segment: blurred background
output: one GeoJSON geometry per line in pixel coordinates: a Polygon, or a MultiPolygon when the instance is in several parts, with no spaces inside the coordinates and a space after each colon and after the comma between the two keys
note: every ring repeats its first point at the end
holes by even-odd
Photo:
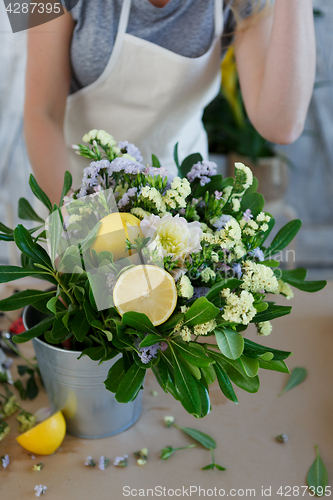
{"type": "MultiPolygon", "coordinates": [[[[218,164],[220,174],[231,176],[233,161],[242,161],[251,167],[259,182],[259,192],[263,193],[267,203],[266,209],[277,218],[277,228],[293,218],[302,218],[303,226],[294,245],[295,261],[289,264],[297,267],[304,266],[309,268],[308,279],[333,279],[333,38],[332,34],[333,18],[333,2],[329,0],[314,0],[314,11],[317,46],[316,82],[303,134],[294,144],[287,146],[278,146],[268,143],[259,136],[248,121],[244,110],[233,58],[233,50],[229,51],[223,64],[223,78],[221,93],[205,111],[204,121],[209,137],[211,159],[218,164]]],[[[0,221],[11,228],[18,223],[17,210],[18,198],[25,197],[33,204],[33,198],[28,187],[28,178],[31,171],[26,151],[23,134],[24,79],[26,56],[26,32],[12,33],[3,2],[0,2],[0,45],[2,49],[0,55],[0,221]]],[[[8,243],[0,242],[0,263],[18,264],[18,255],[8,243]]]]}

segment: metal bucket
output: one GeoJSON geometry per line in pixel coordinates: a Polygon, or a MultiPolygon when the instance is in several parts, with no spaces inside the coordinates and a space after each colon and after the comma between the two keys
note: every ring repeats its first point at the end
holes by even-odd
{"type": "MultiPolygon", "coordinates": [[[[124,404],[116,401],[113,393],[106,389],[103,382],[107,377],[109,369],[120,358],[118,356],[101,364],[85,356],[78,360],[81,351],[69,351],[53,346],[36,338],[32,340],[38,364],[52,411],[56,412],[61,410],[65,417],[67,424],[67,432],[75,436],[83,438],[98,438],[107,437],[121,432],[133,425],[140,416],[142,405],[142,390],[133,402],[124,404]]],[[[36,318],[39,313],[31,305],[24,310],[23,317],[24,326],[28,329],[37,324],[36,318]]]]}

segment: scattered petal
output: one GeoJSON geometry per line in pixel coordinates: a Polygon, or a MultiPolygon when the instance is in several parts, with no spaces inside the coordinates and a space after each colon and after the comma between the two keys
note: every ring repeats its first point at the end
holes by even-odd
{"type": "Polygon", "coordinates": [[[104,471],[107,466],[109,465],[110,461],[111,460],[103,456],[101,456],[99,460],[98,466],[101,471],[104,471]]]}
{"type": "Polygon", "coordinates": [[[9,456],[7,455],[5,455],[0,458],[2,467],[6,469],[10,462],[9,456]]]}
{"type": "Polygon", "coordinates": [[[43,463],[37,463],[39,464],[35,464],[32,469],[32,470],[36,471],[40,471],[43,467],[43,463]]]}
{"type": "Polygon", "coordinates": [[[36,485],[34,489],[36,491],[35,495],[36,497],[40,497],[40,495],[45,494],[45,493],[47,489],[47,487],[42,485],[36,485]]]}
{"type": "Polygon", "coordinates": [[[152,390],[151,393],[151,394],[153,397],[157,397],[158,396],[158,392],[156,390],[152,390]]]}
{"type": "Polygon", "coordinates": [[[176,419],[172,416],[165,416],[164,419],[164,421],[167,427],[171,427],[173,424],[175,420],[176,419]]]}
{"type": "Polygon", "coordinates": [[[135,452],[134,451],[134,455],[137,459],[137,464],[140,465],[145,465],[147,462],[148,453],[148,449],[147,448],[143,448],[142,450],[135,452]]]}
{"type": "Polygon", "coordinates": [[[288,440],[289,439],[287,435],[285,434],[281,434],[276,437],[276,441],[280,443],[286,443],[288,440]]]}
{"type": "Polygon", "coordinates": [[[128,455],[124,455],[124,457],[116,457],[114,461],[113,465],[117,467],[126,467],[127,465],[127,461],[128,455]]]}
{"type": "Polygon", "coordinates": [[[86,462],[85,460],[84,465],[92,467],[96,467],[94,466],[96,465],[94,460],[91,456],[87,456],[86,458],[86,462]]]}
{"type": "Polygon", "coordinates": [[[36,422],[38,423],[43,421],[50,417],[52,415],[52,411],[51,408],[47,407],[42,407],[35,412],[36,422]]]}

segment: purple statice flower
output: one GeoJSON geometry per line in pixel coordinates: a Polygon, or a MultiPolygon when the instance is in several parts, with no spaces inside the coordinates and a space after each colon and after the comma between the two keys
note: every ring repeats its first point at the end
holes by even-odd
{"type": "Polygon", "coordinates": [[[216,200],[220,200],[223,199],[223,197],[222,199],[223,191],[217,191],[217,189],[214,193],[215,197],[216,200]]]}
{"type": "Polygon", "coordinates": [[[131,188],[128,189],[128,190],[122,197],[119,201],[118,204],[118,208],[120,209],[124,207],[129,204],[130,200],[130,198],[132,198],[136,195],[137,191],[137,188],[135,187],[131,188]]]}
{"type": "Polygon", "coordinates": [[[258,259],[259,261],[263,261],[265,259],[263,251],[258,247],[251,252],[252,256],[258,259]]]}
{"type": "Polygon", "coordinates": [[[211,288],[202,286],[200,287],[193,287],[194,291],[193,294],[192,299],[194,299],[206,296],[206,295],[210,289],[211,288]]]}
{"type": "Polygon", "coordinates": [[[10,369],[13,363],[13,362],[12,358],[8,358],[8,356],[2,364],[2,367],[6,370],[10,369]]]}
{"type": "Polygon", "coordinates": [[[193,165],[190,171],[187,175],[187,179],[192,183],[195,179],[199,179],[201,187],[210,182],[210,177],[216,174],[217,170],[216,171],[217,165],[213,162],[208,161],[204,160],[193,165]]]}
{"type": "Polygon", "coordinates": [[[223,215],[218,219],[217,219],[213,226],[219,230],[223,229],[227,223],[228,222],[231,220],[231,216],[227,215],[223,215]]]}
{"type": "Polygon", "coordinates": [[[240,263],[234,263],[232,267],[233,267],[233,272],[235,276],[239,279],[241,278],[243,273],[242,272],[242,268],[240,263]]]}
{"type": "Polygon", "coordinates": [[[182,208],[178,210],[179,214],[181,215],[185,215],[186,211],[186,209],[182,208]]]}
{"type": "Polygon", "coordinates": [[[7,455],[5,455],[0,458],[2,467],[6,469],[10,462],[9,456],[7,455]]]}
{"type": "Polygon", "coordinates": [[[110,164],[109,166],[108,173],[110,175],[115,172],[117,173],[122,172],[134,175],[141,172],[145,169],[145,166],[138,162],[133,162],[133,161],[126,158],[118,157],[120,158],[115,158],[110,164]]]}
{"type": "Polygon", "coordinates": [[[127,465],[127,463],[128,455],[124,455],[123,457],[120,456],[116,457],[113,463],[114,466],[119,467],[126,467],[127,465]]]}
{"type": "Polygon", "coordinates": [[[91,162],[89,166],[84,169],[83,172],[82,185],[86,187],[93,187],[99,183],[99,178],[101,170],[108,172],[110,166],[110,162],[104,158],[103,160],[95,161],[91,162]]]}
{"type": "Polygon", "coordinates": [[[143,363],[147,364],[148,363],[154,358],[155,358],[159,349],[163,350],[162,351],[166,350],[167,346],[166,342],[157,343],[151,346],[147,347],[139,347],[141,340],[140,338],[135,341],[134,345],[138,350],[138,355],[143,363]]]}
{"type": "Polygon", "coordinates": [[[118,147],[124,154],[124,150],[126,150],[126,153],[134,157],[138,162],[142,162],[143,159],[140,151],[134,144],[130,143],[127,141],[121,141],[118,143],[118,147]]]}
{"type": "Polygon", "coordinates": [[[243,214],[243,219],[247,222],[254,217],[253,216],[251,213],[251,209],[246,209],[245,213],[244,211],[243,214]]]}
{"type": "Polygon", "coordinates": [[[158,175],[162,177],[163,181],[167,177],[167,181],[166,190],[170,189],[171,187],[172,180],[174,179],[175,175],[171,174],[167,169],[163,167],[159,167],[159,168],[155,167],[147,166],[143,172],[146,175],[150,175],[153,177],[158,175]]]}
{"type": "Polygon", "coordinates": [[[36,491],[35,495],[36,497],[40,497],[40,495],[45,494],[45,492],[47,489],[47,487],[42,485],[36,485],[34,489],[36,491]]]}

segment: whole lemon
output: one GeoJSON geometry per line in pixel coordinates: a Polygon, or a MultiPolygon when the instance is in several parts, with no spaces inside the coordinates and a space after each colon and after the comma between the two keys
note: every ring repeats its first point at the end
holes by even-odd
{"type": "Polygon", "coordinates": [[[132,255],[131,250],[126,251],[126,239],[133,243],[138,236],[143,237],[140,228],[140,220],[130,213],[120,213],[116,212],[108,215],[102,219],[96,238],[91,248],[95,250],[98,254],[103,251],[110,251],[113,255],[113,260],[115,261],[132,255]]]}

